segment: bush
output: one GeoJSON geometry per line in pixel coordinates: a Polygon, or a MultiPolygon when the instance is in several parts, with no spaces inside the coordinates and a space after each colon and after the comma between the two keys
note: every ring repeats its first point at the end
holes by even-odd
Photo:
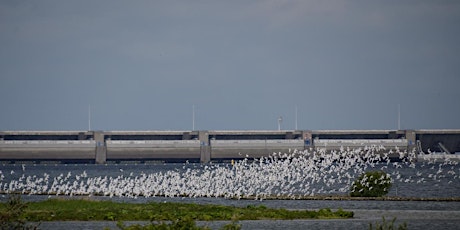
{"type": "Polygon", "coordinates": [[[406,230],[408,229],[407,224],[405,222],[401,224],[396,228],[395,226],[396,216],[391,222],[387,222],[383,216],[382,218],[382,222],[380,223],[376,223],[375,225],[375,229],[371,222],[369,225],[369,229],[372,230],[397,230],[395,229],[402,230],[406,230]]]}
{"type": "MultiPolygon", "coordinates": [[[[117,222],[117,227],[123,230],[183,230],[209,230],[210,228],[206,226],[201,227],[196,225],[196,222],[192,219],[188,217],[185,217],[180,219],[173,221],[169,223],[162,222],[158,223],[152,222],[146,225],[135,224],[133,225],[127,226],[121,221],[117,222]]],[[[227,230],[240,230],[242,226],[236,222],[238,221],[233,221],[230,223],[225,225],[220,229],[227,230]]]]}
{"type": "Polygon", "coordinates": [[[197,226],[194,220],[190,218],[186,217],[171,222],[170,224],[162,222],[158,223],[151,222],[150,224],[144,225],[136,224],[128,226],[124,225],[125,224],[121,221],[117,222],[117,227],[123,230],[177,230],[175,229],[184,230],[206,230],[210,228],[206,227],[207,226],[201,227],[197,226]]]}
{"type": "Polygon", "coordinates": [[[239,230],[241,229],[241,225],[236,222],[237,221],[233,221],[230,223],[225,225],[220,229],[227,230],[239,230]]]}
{"type": "Polygon", "coordinates": [[[39,224],[35,226],[27,224],[25,219],[23,218],[23,214],[27,206],[22,200],[20,195],[16,194],[11,194],[8,198],[6,205],[6,210],[0,212],[0,229],[37,229],[39,224]]]}
{"type": "Polygon", "coordinates": [[[392,185],[391,179],[389,175],[382,171],[371,171],[363,174],[355,181],[351,187],[351,191],[350,196],[355,197],[380,197],[386,195],[389,191],[392,185]]]}

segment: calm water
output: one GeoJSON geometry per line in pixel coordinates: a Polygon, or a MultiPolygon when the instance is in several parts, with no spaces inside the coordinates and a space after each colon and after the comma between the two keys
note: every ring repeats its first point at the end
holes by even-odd
{"type": "MultiPolygon", "coordinates": [[[[365,201],[289,200],[235,200],[220,198],[178,198],[152,197],[148,198],[140,197],[135,198],[98,196],[92,199],[113,200],[119,202],[185,202],[209,204],[218,204],[235,206],[262,205],[275,208],[298,209],[341,208],[355,212],[355,218],[351,220],[321,220],[261,221],[241,221],[243,229],[368,229],[369,223],[374,223],[380,221],[383,215],[389,220],[397,216],[397,223],[407,222],[409,229],[459,229],[460,223],[460,202],[365,201]]],[[[393,176],[394,184],[388,196],[439,198],[454,197],[460,197],[460,181],[458,177],[460,170],[459,164],[440,165],[439,163],[418,163],[409,167],[408,165],[398,166],[388,165],[382,169],[393,176]]],[[[1,181],[4,186],[10,182],[28,176],[41,176],[45,173],[50,175],[50,178],[57,177],[62,174],[66,175],[70,172],[72,176],[86,173],[88,177],[116,177],[122,175],[126,177],[134,177],[142,173],[152,173],[172,171],[180,172],[189,169],[204,169],[205,165],[197,164],[156,164],[152,165],[134,164],[82,165],[83,164],[69,165],[54,164],[50,165],[12,165],[6,164],[0,166],[3,177],[1,181]]],[[[45,222],[40,225],[40,229],[102,229],[107,226],[116,229],[115,222],[45,222]]],[[[48,199],[49,195],[25,195],[24,200],[33,201],[48,199]]],[[[212,228],[218,228],[227,222],[199,222],[198,225],[206,225],[212,228]]],[[[0,195],[0,201],[7,200],[7,195],[0,195]]],[[[332,194],[346,194],[338,192],[326,192],[325,195],[332,194]]],[[[380,170],[385,164],[379,164],[374,167],[380,170]]],[[[325,184],[318,183],[317,190],[325,184]]],[[[335,190],[334,185],[329,190],[335,190]]],[[[340,183],[335,186],[344,186],[340,183]]]]}

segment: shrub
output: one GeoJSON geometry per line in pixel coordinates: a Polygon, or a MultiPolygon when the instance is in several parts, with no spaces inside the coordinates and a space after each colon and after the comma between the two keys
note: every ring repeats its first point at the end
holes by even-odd
{"type": "Polygon", "coordinates": [[[237,221],[233,221],[230,223],[225,225],[220,229],[225,230],[239,230],[241,229],[241,225],[240,224],[239,225],[237,221]]]}
{"type": "Polygon", "coordinates": [[[0,229],[37,229],[39,224],[35,226],[27,224],[25,219],[23,218],[23,214],[27,206],[22,200],[20,195],[16,194],[11,194],[8,198],[6,205],[6,210],[0,212],[0,229]]]}
{"type": "Polygon", "coordinates": [[[371,171],[363,174],[359,176],[357,180],[356,179],[351,187],[351,191],[350,196],[355,197],[380,197],[386,195],[389,191],[392,185],[391,179],[389,175],[382,171],[371,171]]]}
{"type": "Polygon", "coordinates": [[[396,228],[395,226],[396,216],[391,222],[387,222],[385,219],[385,217],[382,217],[382,222],[380,223],[376,223],[375,225],[375,229],[371,222],[369,225],[369,229],[372,230],[397,230],[395,229],[402,230],[406,230],[408,229],[407,224],[405,222],[401,224],[396,228]]]}
{"type": "MultiPolygon", "coordinates": [[[[152,222],[146,225],[134,224],[135,225],[126,226],[123,222],[119,221],[117,223],[117,227],[122,230],[174,230],[178,229],[189,230],[209,230],[210,228],[206,226],[197,226],[195,221],[189,217],[186,217],[173,221],[169,223],[162,222],[158,223],[152,222]]],[[[241,225],[237,221],[233,221],[225,225],[219,229],[226,230],[241,230],[241,225]]]]}
{"type": "Polygon", "coordinates": [[[185,217],[180,219],[170,222],[172,223],[167,223],[163,222],[157,223],[151,222],[150,224],[144,225],[136,224],[128,226],[124,225],[125,224],[121,221],[117,222],[117,227],[121,229],[122,230],[173,230],[178,229],[183,230],[206,230],[210,228],[206,227],[207,226],[201,227],[197,226],[194,220],[190,218],[186,217],[185,217]]]}

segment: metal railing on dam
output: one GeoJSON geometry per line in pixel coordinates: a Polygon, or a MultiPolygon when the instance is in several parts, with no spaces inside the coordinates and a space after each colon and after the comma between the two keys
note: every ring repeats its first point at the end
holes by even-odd
{"type": "Polygon", "coordinates": [[[8,161],[12,162],[21,161],[83,161],[99,163],[110,161],[156,160],[165,161],[184,161],[207,162],[217,160],[239,159],[245,157],[256,158],[279,152],[286,153],[295,149],[299,150],[310,149],[322,149],[326,151],[337,150],[344,147],[355,148],[375,145],[404,150],[414,148],[421,152],[434,151],[438,152],[447,150],[452,153],[460,152],[460,130],[284,130],[280,131],[262,130],[227,131],[210,131],[205,130],[201,131],[0,131],[0,161],[8,161]]]}

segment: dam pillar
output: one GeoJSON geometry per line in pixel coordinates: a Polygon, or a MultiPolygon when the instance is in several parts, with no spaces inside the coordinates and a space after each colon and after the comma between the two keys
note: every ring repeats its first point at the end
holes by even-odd
{"type": "Polygon", "coordinates": [[[106,147],[104,137],[104,133],[100,131],[94,131],[94,140],[96,141],[95,160],[96,164],[102,164],[106,163],[107,155],[106,147]]]}
{"type": "Polygon", "coordinates": [[[211,159],[211,147],[209,143],[209,133],[206,131],[199,131],[198,133],[198,137],[200,141],[200,163],[208,163],[211,159]]]}
{"type": "Polygon", "coordinates": [[[408,144],[408,152],[412,151],[416,146],[416,134],[414,130],[405,130],[405,139],[407,140],[408,144]]]}
{"type": "Polygon", "coordinates": [[[307,149],[311,147],[313,147],[312,136],[312,132],[310,131],[303,131],[301,132],[302,136],[302,137],[304,141],[304,148],[307,149]]]}

